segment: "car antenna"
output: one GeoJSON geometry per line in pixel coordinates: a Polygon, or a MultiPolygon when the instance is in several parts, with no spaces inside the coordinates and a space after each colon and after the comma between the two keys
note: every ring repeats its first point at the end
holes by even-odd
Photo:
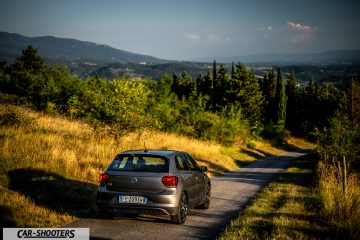
{"type": "Polygon", "coordinates": [[[144,140],[144,152],[147,153],[148,151],[146,148],[146,144],[144,140]]]}

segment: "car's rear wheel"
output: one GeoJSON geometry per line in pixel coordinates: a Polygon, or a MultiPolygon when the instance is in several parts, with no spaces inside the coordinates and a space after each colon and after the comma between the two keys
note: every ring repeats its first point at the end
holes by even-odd
{"type": "Polygon", "coordinates": [[[99,214],[101,218],[106,219],[111,219],[115,217],[116,216],[116,212],[114,211],[112,210],[114,209],[108,208],[102,208],[100,209],[99,210],[99,214]]]}
{"type": "Polygon", "coordinates": [[[198,208],[203,209],[208,209],[210,207],[211,193],[211,189],[210,184],[207,184],[206,186],[205,193],[204,202],[202,204],[198,206],[198,208]]]}
{"type": "Polygon", "coordinates": [[[176,215],[171,215],[171,221],[176,224],[182,224],[185,222],[188,208],[188,204],[186,194],[184,193],[182,193],[180,197],[180,198],[176,215]]]}

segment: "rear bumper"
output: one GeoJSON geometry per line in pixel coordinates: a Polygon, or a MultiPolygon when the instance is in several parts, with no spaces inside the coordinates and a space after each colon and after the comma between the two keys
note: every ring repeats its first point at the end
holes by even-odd
{"type": "Polygon", "coordinates": [[[134,213],[138,214],[161,215],[175,215],[177,212],[180,194],[178,193],[177,189],[167,189],[166,191],[159,193],[152,193],[130,192],[117,192],[109,191],[103,187],[99,187],[97,195],[97,207],[102,210],[107,210],[122,213],[134,213]],[[147,204],[125,203],[119,203],[118,199],[119,195],[142,196],[147,198],[147,204]]]}

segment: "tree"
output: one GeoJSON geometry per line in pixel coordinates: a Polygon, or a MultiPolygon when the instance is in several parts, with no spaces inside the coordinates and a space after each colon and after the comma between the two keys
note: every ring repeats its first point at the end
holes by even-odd
{"type": "Polygon", "coordinates": [[[215,59],[213,63],[212,78],[212,83],[213,88],[212,95],[210,99],[211,99],[211,104],[213,109],[211,110],[214,112],[216,112],[217,108],[217,98],[216,100],[218,90],[220,87],[220,83],[217,75],[217,65],[215,59]]]}
{"type": "Polygon", "coordinates": [[[286,84],[285,91],[287,97],[286,110],[286,116],[285,127],[288,129],[293,131],[296,130],[296,124],[298,116],[299,106],[298,101],[299,103],[298,85],[297,87],[296,77],[294,72],[292,72],[286,84]]]}
{"type": "Polygon", "coordinates": [[[283,80],[282,76],[282,72],[280,68],[278,68],[278,71],[276,81],[276,92],[274,101],[275,103],[275,114],[273,120],[274,123],[278,125],[283,125],[285,124],[286,110],[286,97],[285,93],[283,80]]]}
{"type": "Polygon", "coordinates": [[[151,119],[147,117],[145,109],[148,105],[150,91],[145,85],[139,82],[130,80],[117,79],[110,81],[97,77],[93,77],[85,81],[84,93],[71,99],[69,107],[74,114],[74,116],[83,118],[95,126],[103,123],[111,125],[117,131],[131,131],[146,126],[150,124],[151,119]]]}
{"type": "Polygon", "coordinates": [[[258,127],[262,121],[262,110],[264,98],[260,89],[260,86],[255,77],[255,73],[252,71],[248,72],[244,64],[237,64],[235,73],[232,80],[230,94],[231,92],[230,100],[231,98],[231,103],[239,105],[245,118],[249,120],[249,121],[253,127],[258,127]]]}
{"type": "Polygon", "coordinates": [[[265,98],[265,121],[266,123],[273,122],[273,114],[276,108],[275,105],[276,85],[276,79],[275,74],[273,69],[268,73],[267,77],[264,77],[263,84],[263,94],[265,98]]]}
{"type": "Polygon", "coordinates": [[[182,97],[189,98],[193,88],[193,81],[190,75],[185,72],[183,72],[179,78],[174,72],[173,77],[173,79],[171,88],[174,93],[181,99],[182,97]]]}
{"type": "Polygon", "coordinates": [[[353,78],[352,78],[350,82],[350,85],[347,90],[348,108],[349,118],[352,124],[353,129],[354,128],[359,128],[360,126],[360,85],[358,81],[353,78]]]}
{"type": "Polygon", "coordinates": [[[234,62],[232,62],[231,69],[231,79],[234,79],[235,77],[235,66],[234,62]]]}
{"type": "Polygon", "coordinates": [[[212,80],[210,71],[208,71],[207,75],[203,76],[202,74],[199,74],[194,84],[191,96],[192,99],[196,98],[200,100],[205,107],[205,110],[212,110],[212,106],[210,101],[212,101],[211,96],[212,98],[213,93],[211,92],[213,91],[212,80]]]}
{"type": "Polygon", "coordinates": [[[223,65],[220,65],[219,69],[216,75],[216,80],[214,86],[214,101],[217,108],[218,109],[225,106],[228,102],[228,93],[230,90],[229,81],[229,77],[225,68],[223,65]]]}
{"type": "Polygon", "coordinates": [[[40,72],[46,68],[45,62],[42,57],[38,54],[37,49],[33,48],[30,44],[26,49],[22,51],[22,56],[16,59],[15,63],[12,68],[16,71],[25,71],[32,74],[36,74],[40,72]]]}
{"type": "Polygon", "coordinates": [[[153,83],[155,83],[154,89],[153,87],[152,92],[156,101],[160,101],[165,102],[167,101],[169,96],[171,92],[171,88],[173,84],[173,78],[169,77],[167,73],[164,73],[160,79],[159,81],[153,83]]]}

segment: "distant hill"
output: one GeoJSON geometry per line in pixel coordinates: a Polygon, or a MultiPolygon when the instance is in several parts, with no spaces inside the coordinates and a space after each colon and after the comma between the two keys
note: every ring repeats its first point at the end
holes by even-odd
{"type": "Polygon", "coordinates": [[[135,62],[159,63],[170,62],[150,56],[138,54],[116,49],[106,45],[102,45],[94,43],[76,40],[75,39],[59,38],[50,36],[40,37],[28,37],[17,34],[4,32],[0,32],[0,61],[4,61],[11,62],[20,55],[22,50],[26,48],[29,44],[38,49],[40,55],[47,59],[61,62],[75,60],[88,60],[100,62],[105,62],[109,63],[114,62],[122,63],[135,62]]]}
{"type": "Polygon", "coordinates": [[[17,34],[4,32],[0,32],[0,63],[4,61],[12,63],[29,44],[38,49],[40,55],[46,59],[47,63],[65,65],[71,74],[84,78],[98,75],[110,79],[121,77],[137,78],[138,77],[149,77],[158,81],[165,72],[170,76],[174,73],[179,75],[184,72],[188,73],[194,79],[200,74],[206,75],[208,71],[212,69],[212,63],[214,59],[219,63],[223,63],[230,73],[230,62],[240,62],[249,65],[254,68],[256,75],[261,77],[270,69],[268,67],[281,66],[285,74],[295,71],[297,77],[300,82],[306,82],[310,76],[314,77],[315,81],[319,81],[337,83],[355,76],[359,76],[360,72],[360,50],[342,50],[308,54],[279,54],[273,53],[248,56],[202,59],[197,62],[173,61],[166,60],[116,49],[105,45],[71,39],[51,37],[27,37],[17,34]]]}
{"type": "MultiPolygon", "coordinates": [[[[238,62],[249,64],[256,64],[279,65],[283,65],[306,64],[318,64],[327,65],[332,64],[355,63],[360,63],[360,50],[336,50],[332,51],[329,51],[314,53],[295,54],[269,53],[259,54],[255,55],[241,56],[219,57],[215,59],[219,62],[225,63],[238,62]]],[[[207,59],[199,59],[199,61],[211,61],[215,58],[209,58],[207,59]]]]}

